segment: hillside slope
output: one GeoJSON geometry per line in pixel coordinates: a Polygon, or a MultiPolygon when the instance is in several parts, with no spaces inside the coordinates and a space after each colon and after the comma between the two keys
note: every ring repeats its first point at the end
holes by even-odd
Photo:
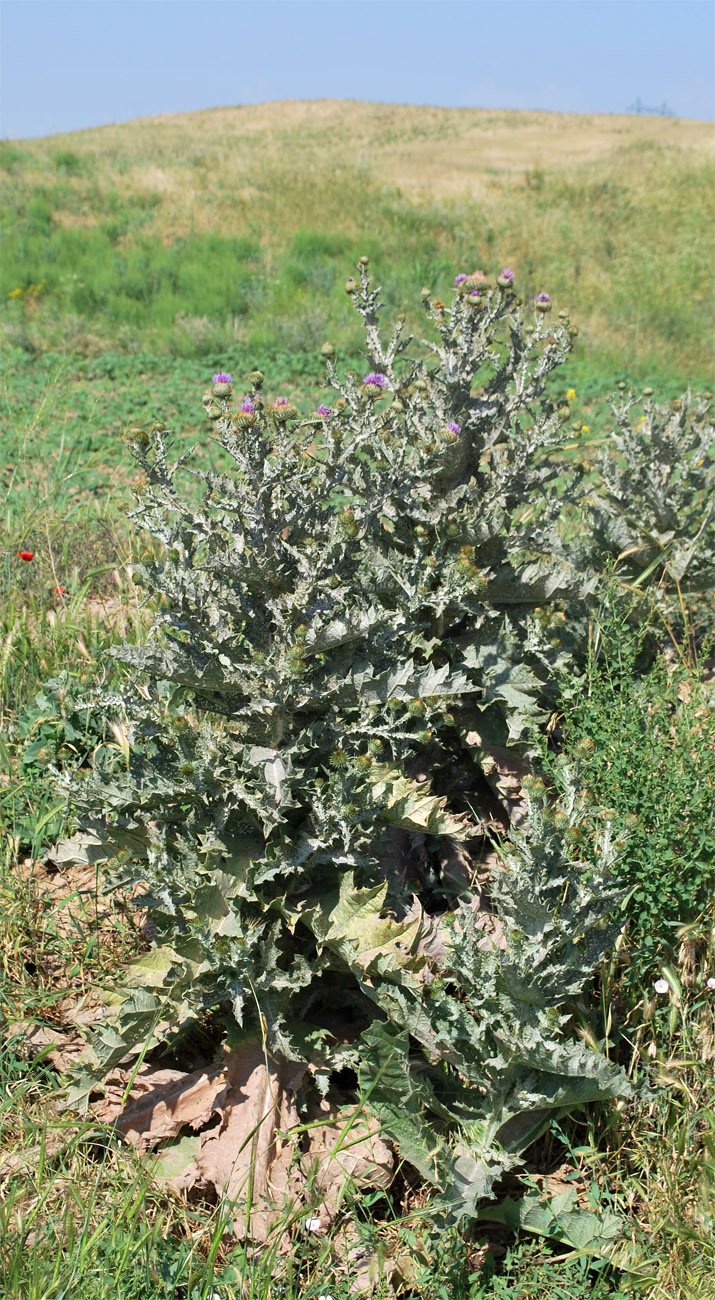
{"type": "Polygon", "coordinates": [[[715,135],[710,124],[676,119],[425,108],[328,100],[272,103],[151,118],[5,146],[3,295],[11,342],[97,349],[136,346],[138,336],[152,346],[187,353],[239,346],[255,352],[313,347],[327,331],[348,342],[352,325],[338,289],[355,255],[370,252],[393,300],[402,302],[425,282],[444,293],[457,270],[512,264],[526,294],[546,288],[578,318],[585,342],[601,368],[638,374],[660,366],[690,380],[706,375],[712,363],[713,167],[715,135]]]}

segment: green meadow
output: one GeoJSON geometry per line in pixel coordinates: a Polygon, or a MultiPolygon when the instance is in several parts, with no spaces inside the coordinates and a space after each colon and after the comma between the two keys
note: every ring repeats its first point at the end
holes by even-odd
{"type": "MultiPolygon", "coordinates": [[[[569,403],[579,447],[590,464],[612,428],[608,397],[620,382],[664,401],[712,387],[715,329],[713,140],[710,125],[678,120],[434,109],[323,101],[234,108],[149,119],[40,140],[3,142],[0,424],[0,1031],[0,1295],[28,1300],[238,1300],[349,1300],[351,1279],[336,1268],[329,1242],[303,1240],[290,1259],[252,1255],[232,1241],[222,1207],[182,1201],[163,1192],[149,1166],[101,1126],[62,1108],[63,1044],[71,1049],[71,1015],[145,942],[129,907],[101,896],[100,879],[62,880],[43,865],[47,850],[67,829],[68,811],[47,766],[86,762],[97,745],[122,745],[71,702],[116,671],[106,652],[118,638],[141,639],[150,618],[130,574],[145,548],[130,522],[136,472],[122,437],[127,427],[164,422],[205,463],[211,454],[200,400],[216,369],[239,377],[260,366],[270,395],[286,394],[306,413],[321,400],[321,344],[332,341],[341,365],[362,373],[361,335],[343,285],[365,254],[391,305],[421,335],[420,287],[447,299],[457,273],[512,267],[524,299],[545,290],[579,329],[577,349],[553,382],[553,399],[569,403]],[[52,1034],[28,1047],[28,1026],[53,1027],[52,1034]]],[[[492,1225],[468,1240],[433,1229],[418,1188],[364,1196],[351,1209],[356,1243],[385,1266],[373,1294],[440,1300],[584,1300],[641,1295],[657,1300],[708,1300],[713,1295],[715,1204],[715,1004],[692,973],[713,967],[714,916],[691,903],[666,955],[677,996],[666,1011],[636,979],[623,952],[601,978],[600,1046],[622,1058],[643,1089],[637,1108],[590,1110],[548,1135],[526,1172],[534,1187],[556,1174],[596,1211],[615,1210],[627,1223],[628,1251],[613,1268],[551,1239],[492,1225]]],[[[603,806],[640,819],[628,851],[645,924],[658,913],[659,897],[686,898],[682,872],[701,870],[715,850],[710,794],[715,793],[711,692],[712,618],[684,602],[677,625],[657,634],[669,645],[642,686],[632,626],[607,610],[596,636],[605,652],[589,661],[589,695],[563,722],[568,745],[596,741],[587,776],[603,806]],[[701,847],[689,857],[681,842],[686,823],[701,847]],[[625,745],[643,754],[639,771],[623,759],[625,745]],[[677,682],[663,667],[677,658],[677,682]]]]}

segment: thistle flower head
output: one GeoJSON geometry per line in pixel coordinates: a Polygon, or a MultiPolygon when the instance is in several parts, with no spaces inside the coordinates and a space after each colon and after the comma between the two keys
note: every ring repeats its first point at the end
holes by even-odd
{"type": "Polygon", "coordinates": [[[333,410],[329,407],[322,403],[317,406],[317,414],[324,418],[331,418],[333,415],[333,410]]]}
{"type": "Polygon", "coordinates": [[[255,410],[255,405],[249,398],[245,398],[241,406],[241,411],[247,413],[253,413],[255,410]]]}
{"type": "Polygon", "coordinates": [[[512,284],[514,280],[514,272],[509,268],[503,268],[500,273],[499,280],[505,282],[508,284],[512,284]]]}
{"type": "Polygon", "coordinates": [[[286,406],[290,405],[289,399],[283,396],[280,396],[275,398],[274,406],[286,406]]]}
{"type": "Polygon", "coordinates": [[[461,432],[461,426],[457,422],[451,421],[445,426],[448,430],[458,436],[461,432]]]}
{"type": "Polygon", "coordinates": [[[220,371],[213,375],[213,383],[218,384],[228,384],[232,383],[232,374],[220,371]]]}
{"type": "Polygon", "coordinates": [[[382,389],[387,383],[387,379],[385,375],[379,372],[371,372],[363,377],[363,384],[367,385],[371,385],[382,389]]]}
{"type": "Polygon", "coordinates": [[[468,277],[465,273],[460,273],[455,277],[454,282],[455,287],[459,287],[468,277]]]}
{"type": "Polygon", "coordinates": [[[546,303],[550,302],[550,295],[543,292],[538,294],[536,298],[536,302],[546,303]]]}

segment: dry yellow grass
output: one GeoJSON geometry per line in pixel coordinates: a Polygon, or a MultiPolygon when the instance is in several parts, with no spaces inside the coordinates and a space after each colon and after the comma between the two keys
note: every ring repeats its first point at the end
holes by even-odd
{"type": "Polygon", "coordinates": [[[419,107],[334,100],[276,102],[149,117],[30,142],[25,145],[41,159],[63,148],[91,154],[105,178],[115,180],[118,160],[126,183],[133,192],[160,194],[170,208],[179,210],[214,199],[218,181],[226,191],[239,187],[245,201],[262,192],[261,175],[281,166],[322,173],[326,167],[367,169],[375,180],[400,187],[418,199],[487,198],[500,180],[517,181],[534,170],[592,169],[628,176],[637,187],[639,162],[660,154],[664,161],[704,163],[715,156],[715,130],[710,123],[672,118],[419,107]]]}

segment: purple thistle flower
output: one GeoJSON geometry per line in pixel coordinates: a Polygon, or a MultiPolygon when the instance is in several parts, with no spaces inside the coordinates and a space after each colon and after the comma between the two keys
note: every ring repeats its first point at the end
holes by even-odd
{"type": "Polygon", "coordinates": [[[363,382],[366,385],[372,385],[381,388],[385,386],[387,382],[387,378],[384,374],[377,372],[371,372],[364,377],[363,382]]]}
{"type": "Polygon", "coordinates": [[[507,281],[511,284],[514,279],[514,272],[509,268],[503,268],[500,273],[500,278],[507,281]]]}
{"type": "Polygon", "coordinates": [[[289,399],[283,396],[275,397],[275,406],[286,406],[290,404],[289,399]]]}
{"type": "Polygon", "coordinates": [[[243,402],[241,406],[241,411],[247,413],[253,413],[255,410],[255,405],[250,399],[246,398],[243,402]]]}
{"type": "Polygon", "coordinates": [[[317,408],[317,414],[324,418],[331,418],[333,414],[332,408],[329,407],[321,403],[317,408]]]}
{"type": "Polygon", "coordinates": [[[536,302],[550,302],[550,295],[546,293],[539,293],[536,298],[536,302]]]}
{"type": "Polygon", "coordinates": [[[459,285],[465,281],[468,277],[466,273],[460,273],[455,277],[454,282],[455,287],[459,287],[459,285]]]}
{"type": "Polygon", "coordinates": [[[452,421],[447,424],[446,427],[449,431],[458,436],[461,432],[461,427],[457,422],[452,421]]]}
{"type": "Polygon", "coordinates": [[[229,373],[218,371],[213,377],[213,383],[217,384],[220,383],[232,383],[232,377],[229,373]]]}
{"type": "Polygon", "coordinates": [[[474,289],[470,291],[470,296],[474,298],[475,297],[480,297],[478,289],[474,289]]]}

